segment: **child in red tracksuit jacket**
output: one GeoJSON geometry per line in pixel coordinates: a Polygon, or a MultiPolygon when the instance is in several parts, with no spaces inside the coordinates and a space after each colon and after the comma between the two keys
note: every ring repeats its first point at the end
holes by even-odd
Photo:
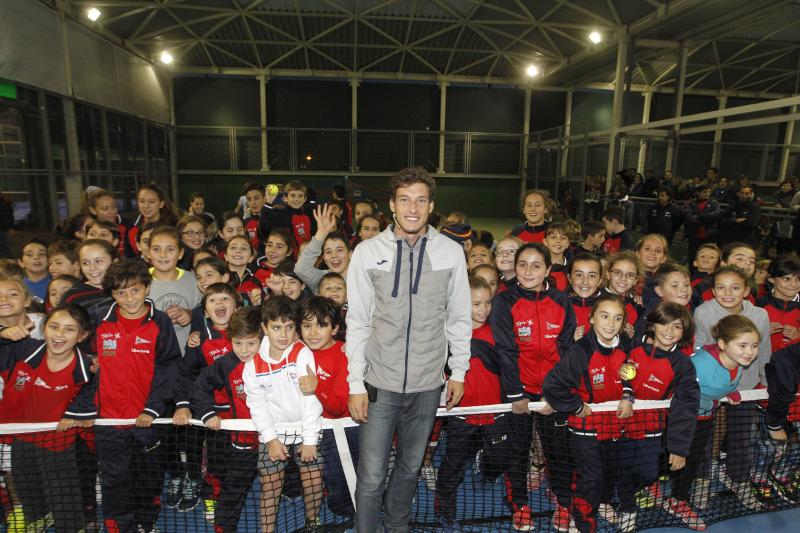
{"type": "Polygon", "coordinates": [[[664,450],[663,434],[666,428],[666,448],[673,470],[678,466],[672,456],[686,459],[688,455],[694,431],[699,395],[694,366],[682,350],[683,346],[690,346],[694,337],[694,327],[691,315],[685,306],[672,302],[661,302],[647,315],[643,337],[636,340],[636,346],[630,353],[628,362],[635,370],[635,375],[629,382],[636,400],[671,400],[669,409],[637,409],[625,425],[625,439],[620,441],[621,451],[636,459],[615,474],[621,516],[627,519],[622,521],[621,526],[625,531],[634,531],[637,508],[634,493],[646,488],[643,501],[649,501],[651,505],[663,502],[664,496],[658,481],[661,454],[664,450]]]}
{"type": "MultiPolygon", "coordinates": [[[[344,338],[344,321],[341,307],[332,300],[319,296],[313,296],[304,301],[300,308],[300,328],[303,341],[314,353],[317,370],[298,379],[301,391],[307,394],[315,394],[322,405],[324,418],[335,419],[350,417],[347,404],[349,393],[347,360],[344,343],[340,339],[344,338]]],[[[333,432],[330,428],[322,431],[319,454],[323,459],[323,480],[326,490],[326,502],[330,510],[339,516],[352,517],[354,513],[351,497],[333,432]]],[[[344,428],[354,469],[358,461],[358,426],[344,428]]]]}
{"type": "Polygon", "coordinates": [[[783,255],[770,263],[768,280],[773,288],[771,292],[759,298],[757,305],[765,309],[768,313],[770,324],[771,344],[773,352],[800,341],[800,295],[800,262],[795,258],[783,255]]]}
{"type": "Polygon", "coordinates": [[[525,220],[511,231],[511,236],[519,239],[524,242],[541,242],[544,240],[546,231],[548,226],[546,219],[548,213],[547,204],[547,199],[544,192],[537,190],[529,190],[525,192],[522,205],[522,209],[525,220]]]}
{"type": "Polygon", "coordinates": [[[286,228],[292,235],[295,242],[293,249],[293,257],[296,261],[300,245],[310,240],[316,231],[316,222],[313,216],[314,202],[307,202],[307,188],[300,181],[294,180],[285,185],[285,205],[277,206],[272,204],[270,198],[267,198],[267,202],[261,211],[260,220],[261,235],[269,235],[274,228],[286,228]]]}
{"type": "Polygon", "coordinates": [[[578,530],[583,533],[597,531],[596,514],[604,494],[610,492],[604,485],[610,485],[618,465],[608,458],[615,452],[616,442],[623,434],[623,420],[633,414],[633,398],[630,386],[618,376],[619,368],[625,364],[627,356],[620,346],[620,334],[625,322],[625,303],[619,296],[605,294],[597,298],[590,316],[592,329],[573,346],[568,354],[553,369],[544,380],[544,397],[556,411],[569,415],[568,424],[571,434],[571,443],[577,477],[572,513],[578,530]],[[608,411],[593,413],[588,403],[601,403],[608,401],[619,401],[616,412],[608,411]]]}
{"type": "Polygon", "coordinates": [[[600,293],[599,289],[602,278],[602,264],[597,256],[590,254],[580,254],[574,258],[570,266],[569,275],[569,294],[576,318],[576,326],[573,339],[578,340],[591,330],[590,316],[595,302],[600,293]]]}
{"type": "Polygon", "coordinates": [[[135,419],[135,427],[99,426],[95,428],[97,454],[103,475],[101,481],[105,527],[111,533],[131,533],[140,528],[148,532],[153,529],[160,509],[160,498],[164,477],[164,451],[160,447],[161,436],[151,424],[154,419],[172,410],[174,386],[173,366],[181,356],[171,319],[145,298],[152,279],[145,263],[127,260],[115,263],[108,268],[103,281],[104,289],[115,301],[96,330],[95,339],[99,370],[96,401],[100,418],[135,419]]]}
{"type": "MultiPolygon", "coordinates": [[[[462,483],[467,463],[482,449],[481,464],[475,466],[483,471],[484,479],[492,479],[504,469],[508,459],[508,413],[447,417],[447,444],[436,484],[436,506],[437,524],[446,531],[456,529],[455,520],[458,487],[462,483]]],[[[470,276],[469,281],[472,299],[472,333],[470,367],[465,377],[464,392],[459,407],[498,404],[501,400],[499,368],[491,329],[487,322],[491,306],[491,287],[481,278],[470,276]]]]}
{"type": "MultiPolygon", "coordinates": [[[[255,306],[234,311],[227,329],[227,335],[232,347],[232,353],[227,353],[202,370],[193,384],[191,406],[196,415],[208,429],[220,433],[223,418],[250,419],[242,377],[243,366],[257,354],[263,337],[259,309],[255,306]],[[220,401],[225,401],[229,407],[224,411],[220,409],[220,401]]],[[[257,472],[258,440],[256,432],[235,431],[213,440],[223,443],[219,459],[220,473],[217,500],[212,512],[215,533],[235,533],[246,498],[257,472]]],[[[210,513],[212,509],[206,508],[206,512],[210,513]]]]}
{"type": "Polygon", "coordinates": [[[57,430],[15,435],[10,446],[11,464],[16,488],[28,528],[12,530],[44,531],[48,513],[52,518],[52,523],[59,532],[78,533],[92,517],[84,512],[76,451],[76,426],[85,426],[84,421],[92,421],[97,414],[92,401],[96,382],[90,370],[91,360],[76,346],[91,332],[91,319],[84,309],[74,304],[66,304],[51,311],[44,323],[44,341],[27,337],[29,327],[19,326],[0,329],[0,383],[4,383],[0,400],[0,423],[58,422],[57,430]]]}
{"type": "MultiPolygon", "coordinates": [[[[201,305],[205,311],[205,327],[191,334],[183,357],[177,364],[177,384],[175,394],[175,412],[172,422],[177,426],[187,426],[190,422],[194,408],[191,404],[194,383],[201,371],[233,351],[227,332],[232,315],[242,304],[241,295],[228,283],[215,283],[206,288],[201,305]]],[[[213,501],[219,497],[220,461],[224,453],[224,436],[219,438],[196,427],[188,426],[189,435],[186,441],[187,471],[185,478],[176,477],[170,480],[166,498],[175,498],[183,492],[181,500],[166,503],[170,506],[177,506],[180,511],[189,511],[196,506],[200,497],[201,469],[204,441],[206,441],[206,485],[203,495],[205,508],[209,512],[206,518],[213,518],[213,501]],[[187,490],[187,484],[191,484],[191,490],[187,490]]],[[[215,394],[214,408],[223,416],[230,411],[229,397],[221,390],[215,394]]]]}
{"type": "Polygon", "coordinates": [[[512,402],[511,433],[513,465],[509,465],[510,500],[515,513],[514,520],[520,530],[531,530],[533,523],[528,505],[527,483],[528,455],[535,425],[541,441],[550,476],[551,488],[559,502],[554,518],[554,526],[561,532],[569,529],[569,507],[571,499],[570,479],[572,469],[564,452],[568,447],[568,437],[564,427],[564,417],[556,413],[549,405],[531,415],[528,402],[542,400],[542,384],[546,375],[568,350],[573,341],[575,314],[566,294],[548,285],[546,281],[551,264],[549,251],[540,243],[526,243],[519,248],[515,257],[515,284],[495,297],[489,319],[501,370],[501,383],[504,400],[512,402]]]}

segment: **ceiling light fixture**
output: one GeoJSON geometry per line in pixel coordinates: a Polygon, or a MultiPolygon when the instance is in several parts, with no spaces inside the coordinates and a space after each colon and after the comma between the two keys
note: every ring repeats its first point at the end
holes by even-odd
{"type": "Polygon", "coordinates": [[[602,36],[600,32],[596,31],[592,31],[588,36],[590,41],[595,44],[599,44],[602,40],[602,36]]]}
{"type": "Polygon", "coordinates": [[[93,7],[88,10],[86,14],[89,19],[93,22],[97,21],[101,15],[101,11],[94,7],[93,7]]]}
{"type": "Polygon", "coordinates": [[[173,57],[168,51],[164,51],[160,54],[160,58],[161,62],[167,65],[171,64],[173,61],[173,57]]]}
{"type": "Polygon", "coordinates": [[[532,78],[538,76],[540,72],[538,67],[535,65],[531,65],[527,67],[526,72],[527,76],[532,78]]]}

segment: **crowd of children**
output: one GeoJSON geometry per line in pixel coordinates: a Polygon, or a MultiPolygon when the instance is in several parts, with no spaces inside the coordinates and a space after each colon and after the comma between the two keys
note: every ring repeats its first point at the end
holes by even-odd
{"type": "MultiPolygon", "coordinates": [[[[127,221],[120,216],[113,193],[96,187],[87,192],[84,211],[61,224],[60,239],[50,245],[33,238],[22,247],[18,262],[0,262],[0,423],[54,422],[56,431],[0,437],[0,469],[13,506],[6,519],[8,532],[39,531],[54,523],[57,531],[153,532],[162,505],[186,512],[200,505],[217,532],[235,532],[253,479],[260,479],[260,531],[275,532],[281,496],[296,475],[304,501],[306,531],[324,530],[320,517],[323,501],[334,514],[350,518],[354,511],[333,432],[322,428],[322,419],[348,418],[348,364],[344,342],[349,258],[357,243],[392,229],[372,201],[347,202],[341,189],[327,203],[310,203],[306,186],[294,180],[281,187],[246,183],[241,206],[217,218],[205,211],[203,194],[194,193],[182,217],[159,187],[145,184],[137,193],[138,212],[127,221]],[[256,431],[220,431],[224,419],[251,419],[256,431]],[[95,476],[101,474],[102,526],[95,501],[95,476]],[[93,425],[93,419],[122,419],[134,422],[93,425]],[[175,427],[153,424],[153,419],[171,417],[175,427]]],[[[622,207],[609,207],[596,222],[552,222],[552,202],[546,192],[527,191],[521,204],[524,221],[498,240],[472,230],[462,213],[451,213],[440,231],[463,246],[472,298],[472,352],[460,408],[511,403],[510,412],[447,417],[430,438],[447,435],[437,474],[429,453],[422,471],[436,495],[436,523],[446,531],[459,531],[458,490],[473,457],[485,481],[504,477],[512,529],[532,532],[536,522],[529,496],[547,482],[555,507],[551,521],[557,531],[595,532],[600,517],[627,532],[635,531],[640,509],[658,505],[689,527],[702,531],[712,476],[718,476],[747,509],[760,510],[776,498],[800,502],[800,453],[798,445],[800,358],[800,259],[787,255],[761,264],[749,243],[699,244],[688,268],[669,259],[668,235],[632,236],[622,207]],[[769,403],[741,402],[741,391],[767,387],[769,403]],[[671,400],[669,409],[635,409],[636,400],[671,400]],[[616,401],[615,409],[593,411],[591,404],[616,401]],[[715,467],[725,452],[725,471],[715,467]]],[[[349,456],[358,462],[358,427],[346,428],[349,456]]]]}

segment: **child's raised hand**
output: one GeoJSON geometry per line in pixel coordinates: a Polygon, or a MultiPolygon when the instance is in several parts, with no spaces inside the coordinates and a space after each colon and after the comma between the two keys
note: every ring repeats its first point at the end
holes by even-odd
{"type": "Polygon", "coordinates": [[[276,438],[272,440],[268,443],[268,454],[271,461],[284,461],[288,459],[288,449],[281,441],[276,438]]]}
{"type": "Polygon", "coordinates": [[[582,326],[577,326],[575,329],[574,336],[574,340],[580,340],[584,335],[585,330],[585,326],[581,325],[582,326]]]}
{"type": "Polygon", "coordinates": [[[635,334],[635,329],[633,325],[629,323],[626,323],[623,329],[623,330],[628,337],[629,339],[633,339],[635,334]]]}
{"type": "Polygon", "coordinates": [[[214,431],[219,431],[221,428],[221,419],[216,415],[207,420],[205,423],[206,427],[214,431]]]}
{"type": "Polygon", "coordinates": [[[298,381],[299,387],[302,392],[307,395],[310,395],[314,393],[318,385],[318,379],[316,374],[314,370],[307,364],[306,371],[307,369],[308,374],[300,377],[298,381]]]}
{"type": "Polygon", "coordinates": [[[336,230],[337,224],[337,220],[333,213],[331,204],[324,204],[316,207],[313,214],[317,225],[317,230],[315,237],[319,240],[324,240],[332,232],[336,230]]]}
{"type": "Polygon", "coordinates": [[[191,418],[191,409],[184,407],[177,408],[173,416],[173,424],[181,426],[190,424],[191,418]]]}
{"type": "Polygon", "coordinates": [[[266,284],[270,292],[274,295],[281,295],[283,292],[284,279],[280,276],[271,275],[266,284]]]}
{"type": "Polygon", "coordinates": [[[173,309],[173,313],[170,317],[174,323],[178,325],[183,327],[188,326],[191,322],[191,311],[181,307],[176,304],[170,307],[170,309],[173,309]]]}
{"type": "Polygon", "coordinates": [[[314,462],[317,458],[317,445],[307,445],[303,444],[301,447],[301,461],[305,463],[314,462]]]}
{"type": "Polygon", "coordinates": [[[619,403],[617,409],[617,416],[621,419],[625,419],[631,417],[633,413],[633,404],[628,400],[622,399],[619,403]]]}
{"type": "Polygon", "coordinates": [[[58,423],[56,429],[57,432],[62,432],[75,427],[75,420],[69,419],[61,419],[58,423]]]}
{"type": "Polygon", "coordinates": [[[200,333],[196,331],[192,331],[189,336],[187,342],[187,347],[191,348],[195,348],[201,346],[201,338],[200,333]]]}

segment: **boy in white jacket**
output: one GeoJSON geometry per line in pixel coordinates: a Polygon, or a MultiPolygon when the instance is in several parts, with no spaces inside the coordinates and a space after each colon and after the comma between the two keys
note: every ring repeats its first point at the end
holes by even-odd
{"type": "Polygon", "coordinates": [[[266,335],[256,356],[246,363],[242,375],[250,414],[259,436],[259,472],[262,484],[261,507],[261,532],[274,533],[285,468],[288,462],[301,458],[300,472],[304,495],[307,528],[312,529],[320,524],[318,516],[323,494],[321,468],[322,458],[316,454],[321,427],[322,406],[314,394],[304,395],[298,385],[299,378],[315,371],[314,353],[296,338],[297,307],[289,297],[279,296],[266,301],[261,311],[262,327],[266,335]],[[301,423],[301,431],[278,432],[275,424],[301,423]]]}

